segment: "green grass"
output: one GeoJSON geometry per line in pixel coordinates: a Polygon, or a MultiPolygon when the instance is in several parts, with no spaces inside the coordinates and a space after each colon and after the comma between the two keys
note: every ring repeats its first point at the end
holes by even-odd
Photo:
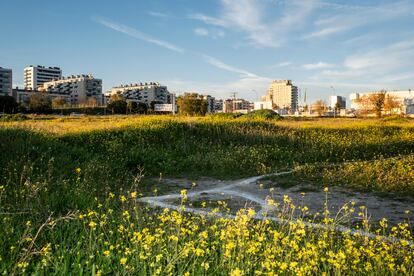
{"type": "MultiPolygon", "coordinates": [[[[204,118],[186,118],[163,116],[118,116],[70,118],[55,118],[50,116],[0,123],[0,218],[4,226],[0,230],[0,270],[7,274],[22,272],[22,259],[30,260],[27,270],[33,272],[66,274],[71,271],[90,274],[98,266],[108,272],[121,271],[125,273],[154,273],[156,269],[149,266],[150,262],[132,262],[130,271],[119,263],[131,236],[114,237],[120,224],[125,222],[121,219],[123,211],[135,212],[134,220],[127,222],[131,230],[143,231],[147,226],[153,232],[161,222],[157,219],[151,220],[152,212],[143,208],[125,207],[119,202],[105,203],[105,210],[99,213],[108,215],[110,209],[115,210],[114,215],[100,233],[91,230],[85,222],[70,216],[53,226],[47,224],[27,256],[30,241],[24,241],[26,236],[32,238],[51,214],[55,218],[65,216],[70,211],[86,213],[91,209],[98,210],[100,202],[107,202],[109,192],[123,195],[136,190],[136,178],[143,168],[144,178],[140,181],[138,193],[150,195],[155,187],[159,193],[167,192],[169,187],[160,187],[157,178],[162,177],[186,177],[195,178],[205,176],[223,179],[233,179],[279,171],[302,166],[293,179],[286,177],[286,185],[294,185],[298,179],[311,180],[315,185],[328,184],[343,185],[356,190],[389,192],[413,195],[414,123],[409,120],[285,120],[208,117],[204,118]],[[118,252],[111,263],[101,255],[106,246],[105,241],[116,244],[119,240],[122,244],[122,252],[118,252]],[[42,268],[42,258],[35,253],[51,241],[54,253],[47,259],[48,267],[42,268]],[[331,169],[322,169],[314,164],[332,164],[340,165],[331,169]],[[130,223],[140,226],[136,230],[130,223]],[[396,156],[400,159],[385,159],[396,156]],[[90,255],[100,256],[89,259],[90,255]]],[[[193,273],[202,273],[200,259],[181,260],[175,271],[178,275],[191,266],[193,273]]],[[[213,259],[212,266],[222,267],[224,275],[235,268],[228,263],[220,263],[223,251],[217,255],[208,255],[213,259]]],[[[331,252],[338,252],[346,243],[340,236],[329,238],[331,252]]],[[[246,262],[238,260],[237,265],[245,265],[244,270],[253,273],[254,266],[249,266],[247,261],[256,262],[246,257],[246,262]]],[[[335,273],[335,267],[325,263],[317,272],[335,273]]],[[[214,222],[207,222],[194,218],[201,227],[214,227],[214,222]]],[[[166,251],[159,246],[165,257],[172,258],[175,253],[171,248],[166,251]]],[[[392,271],[385,265],[376,271],[380,274],[392,271]]],[[[403,249],[396,249],[394,258],[405,254],[403,249]]],[[[265,230],[262,235],[270,235],[273,228],[265,230]]],[[[218,227],[225,232],[227,224],[218,227]]],[[[312,242],[318,244],[317,234],[312,242]]],[[[349,269],[348,273],[362,271],[349,269]]],[[[165,232],[171,235],[173,230],[169,229],[165,232]]],[[[367,255],[366,260],[374,261],[367,255]]],[[[359,244],[363,245],[363,240],[358,240],[359,244]]],[[[289,255],[288,247],[284,254],[289,255]]]]}

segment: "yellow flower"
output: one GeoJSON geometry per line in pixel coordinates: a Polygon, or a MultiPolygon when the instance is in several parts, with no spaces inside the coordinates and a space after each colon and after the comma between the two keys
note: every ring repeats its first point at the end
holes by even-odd
{"type": "Polygon", "coordinates": [[[209,263],[205,262],[203,262],[201,263],[201,267],[202,267],[206,270],[210,269],[209,268],[209,263]]]}
{"type": "Polygon", "coordinates": [[[75,169],[75,172],[78,174],[82,173],[81,172],[81,167],[80,169],[79,167],[75,169]]]}
{"type": "Polygon", "coordinates": [[[103,255],[107,257],[108,256],[110,255],[110,251],[108,250],[107,250],[103,252],[103,255]]]}
{"type": "Polygon", "coordinates": [[[325,187],[324,190],[324,192],[328,192],[329,191],[328,187],[325,187]]]}
{"type": "Polygon", "coordinates": [[[137,195],[137,192],[131,192],[130,195],[132,199],[135,199],[137,195]]]}
{"type": "Polygon", "coordinates": [[[237,269],[231,271],[230,276],[239,276],[243,275],[243,271],[238,268],[235,268],[237,269]]]}
{"type": "Polygon", "coordinates": [[[125,265],[127,261],[127,258],[123,257],[125,258],[121,258],[120,260],[120,264],[125,265]]]}
{"type": "Polygon", "coordinates": [[[89,226],[93,231],[95,229],[97,224],[93,221],[92,220],[89,224],[89,226]]]}

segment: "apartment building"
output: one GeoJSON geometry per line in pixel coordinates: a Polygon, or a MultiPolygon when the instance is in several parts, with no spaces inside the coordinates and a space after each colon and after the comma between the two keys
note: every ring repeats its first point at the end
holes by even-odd
{"type": "Polygon", "coordinates": [[[81,105],[90,104],[93,102],[98,105],[104,105],[104,98],[102,92],[102,80],[94,78],[91,74],[88,75],[74,75],[43,83],[38,89],[38,90],[42,92],[46,92],[51,95],[58,95],[66,99],[67,103],[73,105],[81,105]]]}
{"type": "Polygon", "coordinates": [[[38,65],[36,66],[30,65],[24,69],[24,83],[25,89],[30,89],[35,90],[40,87],[43,83],[59,79],[62,77],[62,70],[58,67],[47,67],[38,65]]]}
{"type": "Polygon", "coordinates": [[[12,95],[12,71],[13,70],[0,67],[0,96],[12,95]]]}
{"type": "Polygon", "coordinates": [[[263,102],[272,102],[273,108],[281,109],[285,109],[291,113],[293,113],[297,110],[298,106],[298,88],[292,84],[292,80],[274,80],[271,84],[267,92],[267,95],[263,97],[263,102]]]}
{"type": "Polygon", "coordinates": [[[168,90],[167,86],[163,86],[156,82],[151,82],[149,83],[138,83],[125,85],[121,85],[113,88],[106,93],[109,101],[112,96],[119,95],[123,97],[127,101],[131,101],[139,103],[144,103],[150,106],[151,102],[166,103],[171,103],[171,95],[168,90]]]}

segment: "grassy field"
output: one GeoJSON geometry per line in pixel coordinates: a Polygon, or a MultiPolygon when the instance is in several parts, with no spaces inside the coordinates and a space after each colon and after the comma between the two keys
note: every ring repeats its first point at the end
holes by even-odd
{"type": "MultiPolygon", "coordinates": [[[[105,117],[37,117],[19,121],[0,122],[0,217],[3,226],[0,230],[0,271],[6,274],[32,273],[121,274],[255,274],[277,272],[281,274],[355,274],[414,274],[413,258],[414,246],[408,243],[413,240],[409,221],[394,227],[387,227],[385,219],[376,230],[364,219],[361,228],[388,236],[403,238],[400,242],[392,243],[379,239],[371,239],[351,234],[339,234],[329,229],[317,230],[306,227],[299,221],[283,224],[253,220],[251,210],[241,211],[237,219],[213,219],[172,211],[155,212],[136,203],[135,199],[156,188],[162,191],[162,187],[152,186],[154,177],[196,177],[207,176],[223,179],[232,179],[297,168],[296,176],[312,179],[316,185],[340,185],[362,191],[376,191],[388,194],[414,195],[414,121],[402,119],[345,119],[277,120],[173,117],[169,116],[109,116],[105,117]],[[138,175],[146,175],[138,182],[138,175]]],[[[326,216],[325,225],[331,226],[337,223],[326,216]]],[[[288,199],[284,203],[288,209],[293,207],[288,199]]]]}

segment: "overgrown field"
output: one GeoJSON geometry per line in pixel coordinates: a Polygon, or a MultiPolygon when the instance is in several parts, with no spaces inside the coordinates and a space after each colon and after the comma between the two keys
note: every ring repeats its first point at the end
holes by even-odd
{"type": "MultiPolygon", "coordinates": [[[[247,210],[236,219],[214,219],[170,211],[152,212],[134,200],[154,189],[162,191],[163,187],[152,186],[151,177],[206,176],[224,179],[239,178],[299,167],[298,176],[311,178],[318,185],[341,185],[359,190],[414,195],[414,122],[409,120],[360,120],[356,119],[308,120],[278,120],[207,118],[186,118],[163,116],[144,116],[138,117],[108,116],[104,117],[40,117],[0,123],[0,216],[2,223],[0,230],[0,269],[4,274],[25,272],[88,273],[147,274],[151,273],[196,274],[211,273],[218,274],[243,273],[247,274],[276,272],[298,274],[341,273],[371,273],[382,275],[397,272],[403,274],[414,274],[412,241],[411,226],[407,221],[390,230],[384,221],[378,231],[385,235],[398,236],[404,240],[395,243],[339,233],[326,229],[309,229],[299,222],[282,225],[250,218],[247,210]],[[138,184],[137,176],[142,170],[145,175],[138,184]]],[[[367,221],[359,226],[373,232],[367,221]]],[[[331,227],[335,222],[327,219],[324,223],[331,227]]]]}

